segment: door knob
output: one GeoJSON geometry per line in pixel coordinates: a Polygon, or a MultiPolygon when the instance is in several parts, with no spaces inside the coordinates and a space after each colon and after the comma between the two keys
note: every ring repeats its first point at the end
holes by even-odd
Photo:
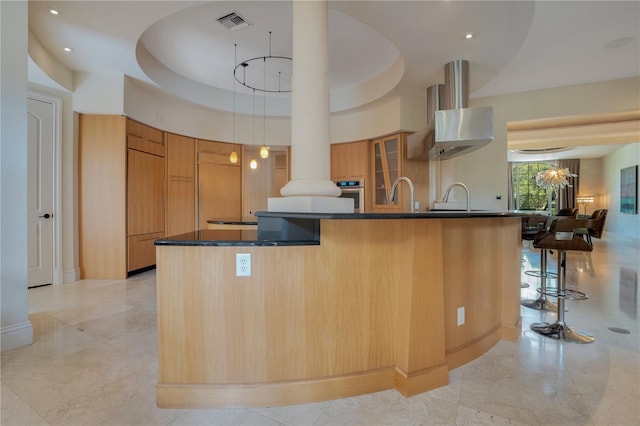
{"type": "Polygon", "coordinates": [[[47,213],[41,216],[37,216],[40,218],[44,218],[47,219],[52,217],[54,215],[47,213]]]}

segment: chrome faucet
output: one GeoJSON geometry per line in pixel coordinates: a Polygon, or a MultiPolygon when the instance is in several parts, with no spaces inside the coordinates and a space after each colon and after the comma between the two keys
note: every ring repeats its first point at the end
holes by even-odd
{"type": "Polygon", "coordinates": [[[456,182],[452,184],[446,189],[445,194],[443,198],[443,203],[447,203],[451,191],[455,186],[459,186],[463,188],[465,190],[466,196],[466,211],[469,212],[471,211],[470,204],[470,193],[468,188],[464,183],[460,182],[456,182]]]}
{"type": "Polygon", "coordinates": [[[402,180],[408,184],[410,191],[411,213],[415,213],[414,192],[414,186],[411,180],[407,177],[402,176],[395,180],[392,186],[391,190],[390,201],[393,203],[396,196],[396,191],[399,184],[402,180]]]}

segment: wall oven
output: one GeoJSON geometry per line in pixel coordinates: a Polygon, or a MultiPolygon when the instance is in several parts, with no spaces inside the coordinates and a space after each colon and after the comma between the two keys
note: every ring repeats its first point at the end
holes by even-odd
{"type": "Polygon", "coordinates": [[[342,192],[340,197],[346,198],[350,198],[354,200],[354,213],[365,213],[365,190],[364,179],[360,178],[356,178],[354,179],[335,181],[336,185],[340,188],[342,192]]]}

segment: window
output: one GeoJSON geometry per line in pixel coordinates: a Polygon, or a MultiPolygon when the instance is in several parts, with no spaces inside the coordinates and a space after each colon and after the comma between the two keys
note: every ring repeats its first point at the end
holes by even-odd
{"type": "Polygon", "coordinates": [[[548,210],[548,195],[547,190],[538,186],[535,179],[537,173],[550,167],[551,163],[517,163],[513,165],[512,174],[512,179],[514,203],[515,209],[522,210],[548,210]]]}

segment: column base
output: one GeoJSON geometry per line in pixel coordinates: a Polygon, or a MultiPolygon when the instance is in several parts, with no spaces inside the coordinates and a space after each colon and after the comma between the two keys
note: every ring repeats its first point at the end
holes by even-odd
{"type": "Polygon", "coordinates": [[[295,212],[318,213],[354,213],[354,203],[353,199],[345,198],[321,196],[290,196],[288,197],[272,197],[268,198],[268,206],[267,210],[270,212],[295,212]]]}

